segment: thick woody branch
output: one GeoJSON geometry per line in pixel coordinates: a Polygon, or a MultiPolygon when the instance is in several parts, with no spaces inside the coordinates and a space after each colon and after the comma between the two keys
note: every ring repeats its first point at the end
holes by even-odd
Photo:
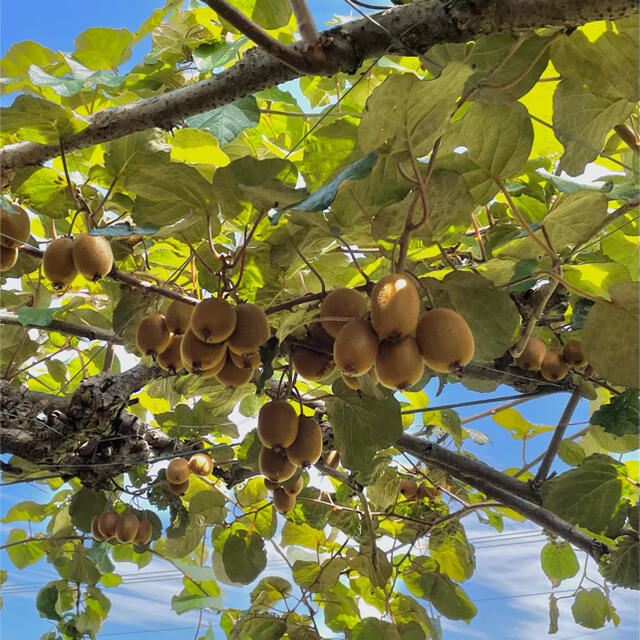
{"type": "MultiPolygon", "coordinates": [[[[637,4],[632,0],[611,0],[606,3],[595,0],[433,0],[396,7],[375,15],[375,19],[386,31],[366,19],[355,20],[322,33],[325,63],[322,69],[314,69],[314,73],[332,75],[340,71],[354,73],[363,60],[388,53],[414,55],[440,43],[466,42],[485,34],[503,32],[516,33],[546,26],[559,27],[574,27],[593,20],[615,19],[637,12],[637,4]]],[[[154,127],[168,128],[189,116],[233,102],[237,99],[297,77],[301,74],[257,47],[247,52],[241,61],[219,74],[195,84],[126,105],[103,110],[88,119],[89,125],[77,134],[63,139],[66,153],[154,127]]],[[[0,152],[0,165],[6,173],[24,166],[40,164],[59,155],[59,145],[23,142],[5,146],[0,152]]],[[[302,56],[305,43],[297,43],[289,48],[302,56]]]]}

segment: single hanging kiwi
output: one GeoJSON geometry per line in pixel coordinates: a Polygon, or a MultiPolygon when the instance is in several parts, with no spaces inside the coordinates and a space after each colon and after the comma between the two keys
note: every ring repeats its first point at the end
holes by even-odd
{"type": "Polygon", "coordinates": [[[291,353],[291,361],[298,374],[303,378],[309,381],[318,381],[324,379],[334,371],[335,367],[335,363],[332,355],[303,347],[299,346],[293,346],[291,353]]]}
{"type": "Polygon", "coordinates": [[[261,473],[267,478],[273,482],[279,483],[287,480],[293,476],[297,467],[291,462],[288,459],[283,451],[276,451],[262,445],[259,455],[259,468],[261,473]]]}
{"type": "Polygon", "coordinates": [[[282,487],[283,490],[290,495],[298,495],[302,490],[304,485],[302,475],[299,475],[297,479],[294,481],[284,485],[282,487]]]}
{"type": "Polygon", "coordinates": [[[284,514],[290,511],[295,507],[296,501],[296,495],[287,493],[284,489],[280,488],[274,490],[272,498],[273,504],[276,510],[282,514],[284,514]]]}
{"type": "Polygon", "coordinates": [[[190,328],[198,339],[206,343],[221,343],[228,339],[232,334],[236,326],[237,319],[234,307],[227,301],[217,297],[213,297],[200,301],[194,309],[191,318],[190,328]]]}
{"type": "Polygon", "coordinates": [[[399,491],[406,499],[410,500],[416,497],[418,490],[418,486],[416,482],[412,480],[406,479],[402,479],[399,484],[399,491]]]}
{"type": "Polygon", "coordinates": [[[150,522],[144,518],[138,517],[138,530],[135,537],[133,541],[136,544],[146,544],[151,541],[152,533],[152,527],[150,522]]]}
{"type": "Polygon", "coordinates": [[[339,288],[332,291],[326,296],[321,305],[320,314],[321,317],[343,317],[346,319],[341,321],[331,320],[322,320],[322,326],[329,335],[335,338],[346,323],[352,318],[360,318],[364,316],[367,310],[367,300],[361,293],[355,290],[347,288],[339,288]]]}
{"type": "Polygon", "coordinates": [[[169,305],[165,313],[165,320],[168,330],[177,335],[181,335],[185,333],[189,326],[191,316],[195,307],[190,304],[176,300],[173,300],[169,305]]]}
{"type": "Polygon", "coordinates": [[[137,348],[145,355],[149,355],[156,356],[162,353],[169,345],[171,339],[171,335],[166,325],[164,317],[160,314],[150,314],[141,321],[138,327],[136,338],[137,348]]]}
{"type": "Polygon", "coordinates": [[[437,308],[423,314],[418,323],[416,331],[416,337],[424,360],[431,369],[438,372],[449,372],[456,368],[466,365],[472,359],[474,352],[474,340],[470,329],[464,318],[454,311],[446,308],[437,308]]]}
{"type": "Polygon", "coordinates": [[[215,365],[212,368],[200,371],[194,371],[195,374],[202,378],[207,378],[216,377],[220,372],[225,365],[227,361],[228,353],[228,349],[225,349],[225,353],[219,362],[215,365]]]}
{"type": "Polygon", "coordinates": [[[190,480],[188,477],[184,482],[175,484],[170,482],[168,484],[168,490],[173,494],[179,496],[183,496],[188,490],[190,486],[190,480]]]}
{"type": "Polygon", "coordinates": [[[369,322],[361,318],[357,318],[348,322],[340,331],[335,340],[333,348],[333,354],[336,364],[341,372],[352,377],[362,375],[372,368],[378,355],[379,343],[378,337],[369,322]]]}
{"type": "Polygon", "coordinates": [[[241,369],[256,369],[261,363],[261,357],[259,351],[250,352],[241,356],[234,353],[233,351],[229,350],[228,355],[235,366],[241,369]]]}
{"type": "Polygon", "coordinates": [[[73,240],[73,260],[79,272],[89,280],[95,282],[108,274],[111,270],[113,266],[113,255],[110,244],[106,237],[102,236],[85,234],[81,234],[73,240]]]}
{"type": "Polygon", "coordinates": [[[320,457],[322,453],[323,441],[322,431],[319,424],[311,417],[301,415],[298,419],[298,432],[296,438],[292,444],[284,450],[287,457],[292,463],[306,467],[315,463],[320,457]]]}
{"type": "Polygon", "coordinates": [[[564,361],[559,353],[554,351],[550,351],[546,355],[543,360],[541,365],[540,372],[543,378],[549,381],[556,382],[565,378],[568,372],[568,364],[564,361]]]}
{"type": "Polygon", "coordinates": [[[334,337],[327,332],[322,325],[320,313],[313,318],[314,321],[308,323],[307,328],[311,339],[320,344],[333,345],[334,337]]]}
{"type": "Polygon", "coordinates": [[[536,336],[531,336],[521,354],[515,361],[516,366],[527,371],[539,371],[547,352],[547,348],[545,342],[536,336]]]}
{"type": "Polygon", "coordinates": [[[119,516],[115,511],[107,511],[98,516],[97,526],[98,530],[105,539],[109,539],[114,537],[116,532],[116,527],[119,516]]]}
{"type": "Polygon", "coordinates": [[[233,388],[239,387],[250,382],[253,376],[253,369],[240,368],[236,366],[228,355],[224,365],[215,377],[221,383],[226,387],[233,388]]]}
{"type": "Polygon", "coordinates": [[[199,476],[205,477],[211,474],[214,465],[210,456],[206,453],[200,452],[200,453],[193,454],[189,460],[189,468],[192,473],[199,476]]]}
{"type": "Polygon", "coordinates": [[[188,461],[184,458],[173,458],[170,462],[166,470],[166,477],[168,481],[173,484],[178,484],[182,483],[189,478],[190,470],[188,461]]]}
{"type": "Polygon", "coordinates": [[[420,299],[416,288],[410,277],[404,273],[392,273],[380,279],[374,286],[371,293],[371,322],[377,334],[381,340],[397,341],[413,332],[418,322],[420,307],[420,299]]]}
{"type": "Polygon", "coordinates": [[[406,389],[417,382],[422,376],[424,369],[424,363],[416,339],[411,336],[407,336],[398,343],[381,342],[375,364],[380,383],[391,389],[406,389]]]}
{"type": "Polygon", "coordinates": [[[584,367],[588,362],[582,348],[581,342],[577,340],[570,340],[564,345],[562,353],[562,359],[568,364],[573,367],[584,367]]]}
{"type": "Polygon", "coordinates": [[[271,332],[267,317],[263,310],[257,305],[248,303],[246,304],[239,304],[235,306],[236,322],[235,328],[227,341],[229,349],[234,353],[241,356],[254,352],[270,338],[271,332]]]}
{"type": "Polygon", "coordinates": [[[78,270],[73,258],[73,239],[69,237],[60,237],[51,241],[44,252],[43,261],[43,269],[46,277],[51,281],[54,288],[59,289],[69,285],[78,274],[78,270]]]}
{"type": "Polygon", "coordinates": [[[225,343],[207,343],[200,341],[190,327],[183,336],[180,347],[183,366],[189,371],[193,373],[202,373],[206,370],[210,370],[222,362],[221,367],[223,366],[227,348],[225,343]]]}
{"type": "Polygon", "coordinates": [[[125,513],[120,515],[116,524],[116,539],[121,543],[130,543],[134,541],[138,532],[139,522],[138,517],[131,513],[125,513]]]}
{"type": "Polygon", "coordinates": [[[272,482],[272,481],[265,477],[264,480],[264,484],[266,488],[270,491],[273,491],[281,486],[279,483],[272,482]]]}
{"type": "Polygon", "coordinates": [[[259,439],[264,446],[270,448],[279,447],[283,449],[292,445],[296,438],[298,433],[298,418],[294,409],[284,400],[274,400],[265,404],[260,408],[258,416],[257,431],[259,439]]]}
{"type": "Polygon", "coordinates": [[[171,335],[170,339],[166,347],[158,356],[157,361],[161,368],[173,374],[174,374],[184,368],[182,362],[180,348],[182,339],[182,335],[171,335]]]}
{"type": "Polygon", "coordinates": [[[94,538],[99,541],[105,541],[108,539],[104,536],[103,536],[98,527],[99,515],[93,517],[91,524],[91,531],[94,538]]]}
{"type": "Polygon", "coordinates": [[[10,269],[16,264],[18,257],[19,253],[17,248],[8,248],[0,245],[0,271],[5,271],[10,269]]]}
{"type": "Polygon", "coordinates": [[[15,204],[10,205],[17,213],[11,213],[0,206],[0,245],[9,249],[16,248],[28,241],[30,234],[30,219],[28,213],[21,207],[15,204]]]}

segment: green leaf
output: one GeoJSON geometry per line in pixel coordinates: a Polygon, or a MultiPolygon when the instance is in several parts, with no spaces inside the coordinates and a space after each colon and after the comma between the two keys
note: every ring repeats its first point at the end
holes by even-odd
{"type": "Polygon", "coordinates": [[[125,28],[118,29],[105,27],[98,28],[89,28],[76,37],[74,43],[75,49],[73,54],[76,59],[90,69],[115,71],[117,67],[130,59],[133,42],[131,33],[125,28]]]}
{"type": "Polygon", "coordinates": [[[543,570],[552,583],[554,587],[558,586],[563,579],[571,578],[578,572],[579,568],[578,560],[574,552],[569,543],[565,542],[559,543],[547,543],[541,551],[541,562],[543,570]]]}
{"type": "Polygon", "coordinates": [[[509,431],[514,438],[521,439],[537,435],[554,429],[554,427],[534,425],[524,418],[516,409],[508,408],[495,413],[492,417],[495,422],[509,431]]]}
{"type": "Polygon", "coordinates": [[[250,507],[263,500],[268,494],[263,478],[250,478],[243,487],[235,489],[235,495],[240,505],[244,507],[250,507]]]}
{"type": "Polygon", "coordinates": [[[190,595],[181,595],[173,596],[171,600],[171,609],[173,610],[179,615],[189,611],[200,609],[212,609],[215,611],[219,611],[223,608],[221,597],[216,597],[201,595],[190,595]]]}
{"type": "Polygon", "coordinates": [[[402,640],[402,637],[396,625],[374,618],[363,618],[351,631],[351,636],[352,640],[371,640],[375,638],[377,640],[402,640]]]}
{"type": "Polygon", "coordinates": [[[577,467],[582,462],[586,455],[584,449],[577,443],[570,440],[563,440],[560,445],[558,452],[558,456],[562,461],[571,466],[577,467]]]}
{"type": "Polygon", "coordinates": [[[584,627],[591,629],[598,629],[603,627],[607,621],[614,619],[615,613],[615,609],[611,603],[601,590],[597,588],[587,590],[581,589],[577,594],[571,608],[576,623],[584,627]]]}
{"type": "Polygon", "coordinates": [[[45,71],[37,65],[31,65],[28,71],[28,76],[33,85],[38,87],[43,86],[51,87],[56,94],[65,97],[69,97],[74,95],[81,91],[84,83],[80,80],[70,78],[53,76],[45,71]]]}
{"type": "Polygon", "coordinates": [[[421,557],[416,557],[411,560],[410,568],[403,573],[403,579],[409,591],[417,597],[426,600],[430,600],[432,590],[439,572],[438,565],[434,559],[425,556],[421,557]]]}
{"type": "Polygon", "coordinates": [[[620,394],[612,396],[610,402],[602,406],[591,415],[590,423],[602,426],[606,432],[617,436],[632,435],[638,435],[640,419],[639,398],[637,389],[629,389],[620,394]]]}
{"type": "Polygon", "coordinates": [[[226,502],[226,496],[216,489],[212,488],[210,490],[200,491],[191,497],[189,504],[189,515],[193,522],[197,522],[202,525],[222,524],[226,516],[227,510],[225,506],[226,502]]]}
{"type": "Polygon", "coordinates": [[[68,194],[68,186],[64,176],[53,169],[43,167],[34,170],[31,168],[18,171],[12,183],[12,189],[25,205],[36,212],[55,218],[63,218],[67,216],[69,211],[74,205],[68,194]]]}
{"type": "Polygon", "coordinates": [[[161,132],[156,129],[138,132],[108,142],[105,146],[105,154],[104,159],[105,167],[112,175],[125,176],[139,169],[159,162],[164,163],[168,162],[170,148],[164,140],[161,132]]]}
{"type": "Polygon", "coordinates": [[[595,304],[594,301],[583,298],[579,298],[573,305],[573,313],[571,319],[571,325],[573,330],[577,331],[581,331],[584,327],[589,310],[595,304]]]}
{"type": "Polygon", "coordinates": [[[228,156],[220,150],[218,140],[208,132],[197,129],[184,128],[174,132],[172,142],[171,159],[176,162],[183,162],[191,164],[206,164],[213,165],[217,167],[225,166],[230,163],[228,156]]]}
{"type": "Polygon", "coordinates": [[[275,603],[290,596],[291,592],[291,584],[285,579],[276,576],[272,576],[261,579],[257,586],[251,592],[250,596],[252,605],[255,606],[257,605],[266,609],[270,608],[275,603]]]}
{"type": "Polygon", "coordinates": [[[298,545],[310,548],[316,550],[319,546],[325,542],[325,535],[323,531],[313,528],[304,522],[296,523],[287,519],[282,529],[282,534],[281,545],[284,547],[290,545],[298,545]]]}
{"type": "Polygon", "coordinates": [[[105,510],[106,497],[103,491],[96,491],[84,487],[73,495],[70,505],[69,512],[73,524],[80,530],[86,532],[91,532],[91,522],[94,516],[98,515],[105,510]]]}
{"type": "Polygon", "coordinates": [[[36,606],[39,612],[40,617],[52,620],[59,620],[60,616],[56,610],[55,606],[59,595],[58,589],[54,584],[50,584],[39,590],[36,599],[36,606]]]}
{"type": "MultiPolygon", "coordinates": [[[[38,561],[44,556],[45,550],[42,543],[34,541],[23,543],[15,544],[6,548],[7,553],[11,561],[18,569],[22,569],[38,561]]],[[[21,529],[11,529],[6,539],[5,546],[26,539],[27,535],[25,531],[21,529]]]]}
{"type": "Polygon", "coordinates": [[[27,40],[13,44],[8,49],[6,53],[0,62],[0,76],[3,80],[2,93],[7,94],[24,88],[28,83],[23,78],[31,65],[38,65],[41,67],[45,67],[57,61],[57,54],[53,51],[35,42],[27,40]]]}
{"type": "Polygon", "coordinates": [[[260,535],[243,530],[239,530],[227,537],[222,553],[224,568],[229,578],[235,582],[243,584],[249,584],[265,569],[267,562],[267,556],[264,547],[264,540],[260,535]]]}
{"type": "Polygon", "coordinates": [[[202,539],[204,532],[204,527],[196,524],[190,524],[185,530],[183,534],[176,537],[167,537],[166,541],[165,550],[166,555],[171,558],[182,558],[186,556],[195,549],[202,539]]]}
{"type": "Polygon", "coordinates": [[[31,501],[22,501],[11,506],[4,517],[0,520],[4,523],[16,521],[24,521],[39,522],[55,512],[56,506],[52,504],[44,505],[31,501]]]}
{"type": "Polygon", "coordinates": [[[70,581],[86,584],[94,586],[100,578],[100,573],[94,563],[87,557],[86,550],[82,547],[76,547],[69,563],[68,575],[70,581]]]}
{"type": "Polygon", "coordinates": [[[600,559],[600,571],[604,577],[615,585],[638,590],[640,587],[640,580],[639,569],[640,565],[639,548],[639,541],[629,536],[624,536],[619,539],[617,548],[600,559]]]}
{"type": "Polygon", "coordinates": [[[335,587],[323,593],[320,600],[324,607],[325,623],[332,630],[338,632],[345,631],[354,627],[360,619],[359,609],[356,600],[346,587],[338,582],[335,587]]]}
{"type": "Polygon", "coordinates": [[[626,516],[626,502],[621,502],[626,474],[624,465],[605,455],[596,453],[584,459],[578,468],[570,470],[545,482],[542,488],[543,505],[570,523],[583,526],[596,533],[615,532],[621,527],[626,516]]]}
{"type": "Polygon", "coordinates": [[[286,623],[282,620],[270,614],[263,614],[254,616],[250,616],[241,620],[233,629],[234,637],[250,640],[278,640],[283,637],[286,627],[286,623]]]}
{"type": "Polygon", "coordinates": [[[476,565],[474,549],[469,543],[463,526],[454,519],[432,529],[430,534],[429,547],[431,557],[438,562],[441,571],[456,581],[463,581],[471,577],[476,565]]]}
{"type": "Polygon", "coordinates": [[[189,117],[185,120],[189,127],[196,129],[203,129],[209,131],[218,141],[221,146],[234,140],[244,130],[257,126],[260,120],[260,115],[255,97],[248,96],[212,110],[189,117]]]}
{"type": "Polygon", "coordinates": [[[202,74],[210,73],[214,68],[223,66],[235,58],[238,51],[248,40],[245,36],[230,42],[212,42],[204,43],[196,47],[192,52],[192,57],[198,71],[202,74]]]}
{"type": "Polygon", "coordinates": [[[441,574],[437,574],[431,593],[431,601],[438,611],[451,620],[463,620],[468,622],[477,614],[477,609],[470,600],[464,590],[457,585],[448,577],[441,574]]]}

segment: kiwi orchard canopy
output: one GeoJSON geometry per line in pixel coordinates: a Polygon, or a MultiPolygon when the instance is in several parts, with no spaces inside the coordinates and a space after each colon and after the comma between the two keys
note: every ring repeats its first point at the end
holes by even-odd
{"type": "MultiPolygon", "coordinates": [[[[20,569],[46,561],[54,578],[39,589],[34,605],[49,624],[42,639],[96,637],[107,617],[121,578],[113,562],[167,562],[185,576],[170,605],[178,613],[208,609],[229,639],[438,638],[443,618],[473,622],[477,609],[462,583],[472,582],[477,560],[465,529],[470,517],[496,532],[512,519],[527,520],[547,534],[539,570],[551,580],[549,632],[574,622],[590,629],[620,624],[611,590],[638,589],[638,465],[628,456],[638,445],[638,38],[636,4],[625,0],[538,0],[415,2],[335,25],[319,34],[304,0],[184,2],[169,0],[134,32],[95,27],[77,36],[73,53],[55,52],[28,40],[11,46],[0,63],[4,94],[19,94],[1,113],[0,278],[0,409],[2,486],[28,482],[46,490],[7,508],[3,521],[11,527],[2,547],[12,563],[0,576],[18,582],[20,569]],[[466,425],[492,411],[461,419],[453,406],[435,408],[424,387],[463,389],[470,403],[486,403],[501,384],[514,390],[493,413],[491,428],[512,436],[525,454],[494,467],[489,436],[466,425]],[[529,423],[514,406],[526,401],[542,403],[562,391],[569,399],[548,427],[529,423]],[[152,50],[126,75],[117,72],[148,33],[152,50]],[[266,554],[271,547],[286,559],[291,572],[275,576],[266,554]],[[252,584],[240,610],[221,590],[252,584]],[[589,424],[573,429],[572,417],[580,402],[591,411],[589,424]],[[575,588],[565,589],[585,561],[586,572],[575,588]],[[558,608],[558,592],[571,601],[571,612],[558,608]],[[229,418],[234,410],[246,417],[240,428],[229,418]]],[[[214,630],[198,623],[195,638],[211,639],[214,630]]]]}

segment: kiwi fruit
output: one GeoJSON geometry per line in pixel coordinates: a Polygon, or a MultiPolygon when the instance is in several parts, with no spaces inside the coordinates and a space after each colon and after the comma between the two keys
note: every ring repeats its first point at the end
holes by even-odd
{"type": "Polygon", "coordinates": [[[302,475],[300,475],[296,480],[286,485],[282,486],[282,488],[287,494],[295,496],[299,494],[302,490],[304,485],[302,475]]]}
{"type": "Polygon", "coordinates": [[[51,241],[44,252],[43,261],[43,268],[45,275],[52,283],[55,289],[59,289],[69,285],[78,274],[78,270],[73,259],[73,239],[69,237],[60,237],[51,241]]]}
{"type": "Polygon", "coordinates": [[[113,266],[113,253],[109,242],[106,237],[86,234],[81,234],[73,240],[73,260],[79,272],[89,280],[95,282],[108,274],[111,270],[113,266]]]}
{"type": "Polygon", "coordinates": [[[324,328],[320,320],[321,316],[319,314],[314,317],[315,322],[309,322],[307,328],[311,339],[320,344],[333,345],[334,337],[329,334],[324,328]]]}
{"type": "Polygon", "coordinates": [[[215,377],[221,383],[226,387],[232,388],[236,388],[250,382],[253,376],[253,369],[240,368],[236,366],[228,355],[227,356],[225,363],[221,369],[215,377]]]}
{"type": "Polygon", "coordinates": [[[361,318],[356,318],[345,324],[335,339],[333,350],[334,359],[340,371],[352,377],[362,375],[370,370],[374,365],[378,351],[379,342],[378,337],[368,321],[361,318]]]}
{"type": "Polygon", "coordinates": [[[423,483],[421,483],[417,488],[416,495],[417,499],[424,499],[424,498],[428,497],[428,490],[427,486],[423,483]]]}
{"type": "Polygon", "coordinates": [[[409,276],[403,273],[392,273],[380,279],[374,286],[371,293],[371,321],[374,329],[381,340],[397,341],[413,332],[418,322],[420,307],[420,299],[416,288],[409,276]]]}
{"type": "Polygon", "coordinates": [[[151,541],[152,533],[152,527],[150,522],[144,518],[138,518],[138,530],[135,537],[133,541],[136,544],[146,544],[151,541]]]}
{"type": "Polygon", "coordinates": [[[115,537],[116,532],[116,527],[119,517],[119,515],[114,511],[108,511],[98,515],[97,528],[98,530],[105,540],[115,537]]]}
{"type": "Polygon", "coordinates": [[[276,510],[282,514],[284,514],[290,511],[295,507],[296,501],[296,495],[287,493],[283,488],[279,488],[274,490],[272,498],[273,504],[276,510]]]}
{"type": "Polygon", "coordinates": [[[274,491],[275,489],[280,488],[280,484],[272,481],[265,477],[264,480],[265,487],[270,491],[274,491]]]}
{"type": "Polygon", "coordinates": [[[134,541],[138,532],[139,522],[138,517],[131,513],[124,513],[119,516],[116,525],[116,539],[121,543],[130,543],[134,541]]]}
{"type": "Polygon", "coordinates": [[[229,349],[228,355],[235,366],[241,369],[256,369],[261,363],[261,357],[259,351],[249,352],[239,356],[229,349]]]}
{"type": "Polygon", "coordinates": [[[213,467],[213,461],[209,455],[201,452],[193,455],[189,460],[189,471],[195,475],[205,477],[211,474],[213,467]]]}
{"type": "Polygon", "coordinates": [[[340,455],[337,451],[333,450],[326,455],[324,459],[324,464],[329,467],[336,470],[339,465],[340,461],[340,455]]]}
{"type": "Polygon", "coordinates": [[[207,378],[216,377],[221,370],[227,362],[228,350],[225,349],[225,354],[217,364],[212,367],[212,368],[200,371],[195,371],[196,375],[202,378],[207,378]]]}
{"type": "Polygon", "coordinates": [[[367,310],[367,302],[365,297],[359,292],[355,290],[347,288],[339,288],[332,291],[326,296],[321,305],[320,312],[320,317],[344,317],[346,320],[321,320],[322,326],[327,333],[335,339],[341,330],[351,318],[360,318],[364,316],[367,310]]]}
{"type": "Polygon", "coordinates": [[[564,361],[559,353],[554,351],[550,351],[545,356],[541,364],[540,373],[545,380],[555,382],[559,381],[565,378],[568,372],[568,364],[564,361]]]}
{"type": "Polygon", "coordinates": [[[322,453],[323,439],[322,431],[318,423],[312,417],[304,416],[298,417],[298,431],[295,441],[284,450],[288,459],[295,464],[307,467],[316,462],[320,457],[322,453]]]}
{"type": "Polygon", "coordinates": [[[291,356],[291,361],[298,374],[303,378],[309,381],[318,381],[324,379],[334,371],[335,367],[335,363],[333,358],[330,354],[324,353],[303,347],[296,346],[292,349],[291,356]]]}
{"type": "Polygon", "coordinates": [[[474,352],[474,338],[466,321],[455,311],[445,308],[437,308],[423,314],[418,323],[416,331],[416,337],[423,357],[427,365],[434,371],[446,373],[465,365],[472,359],[474,352]]]}
{"type": "Polygon", "coordinates": [[[142,319],[139,325],[136,336],[136,344],[139,351],[146,355],[158,356],[169,346],[171,335],[166,325],[164,317],[160,314],[151,314],[142,319]]]}
{"type": "Polygon", "coordinates": [[[182,362],[180,348],[182,336],[178,335],[171,335],[168,343],[164,350],[158,355],[157,361],[161,368],[173,374],[174,374],[184,368],[182,362]]]}
{"type": "Polygon", "coordinates": [[[268,320],[266,315],[262,309],[256,305],[247,303],[248,304],[239,304],[235,306],[236,321],[235,328],[227,341],[229,349],[234,353],[241,356],[255,351],[270,338],[271,332],[268,320]]]}
{"type": "Polygon", "coordinates": [[[291,462],[288,459],[283,451],[276,451],[262,445],[259,455],[259,468],[261,473],[267,478],[275,483],[280,483],[287,480],[293,476],[297,467],[291,462]]]}
{"type": "Polygon", "coordinates": [[[581,342],[577,340],[571,340],[564,345],[562,353],[562,359],[569,365],[575,367],[584,367],[588,362],[584,354],[582,347],[581,342]]]}
{"type": "Polygon", "coordinates": [[[184,458],[176,458],[171,460],[166,470],[166,477],[168,481],[173,484],[179,484],[184,482],[189,478],[190,470],[189,462],[184,458]]]}
{"type": "Polygon", "coordinates": [[[279,447],[283,449],[292,445],[296,438],[298,433],[298,418],[294,409],[284,400],[274,400],[265,404],[260,408],[258,416],[257,431],[259,439],[264,446],[270,448],[279,447]]]}
{"type": "Polygon", "coordinates": [[[98,527],[99,515],[93,517],[91,524],[91,532],[94,538],[99,541],[104,541],[108,539],[104,536],[103,536],[98,527]]]}
{"type": "Polygon", "coordinates": [[[547,348],[545,342],[537,336],[531,336],[520,356],[515,360],[515,364],[520,368],[527,371],[539,371],[547,352],[547,348]]]}
{"type": "Polygon", "coordinates": [[[406,479],[402,479],[399,484],[399,490],[402,496],[409,500],[410,500],[416,497],[418,490],[418,486],[416,482],[412,480],[406,479]]]}
{"type": "Polygon", "coordinates": [[[18,213],[12,213],[0,207],[0,245],[9,249],[16,248],[27,241],[30,235],[30,220],[26,211],[21,207],[15,204],[11,204],[12,208],[18,213]]]}
{"type": "Polygon", "coordinates": [[[171,493],[178,496],[183,496],[188,490],[190,486],[190,481],[188,477],[184,482],[180,483],[174,483],[168,482],[168,488],[171,493]]]}
{"type": "Polygon", "coordinates": [[[398,343],[381,342],[375,364],[379,380],[386,388],[403,390],[418,382],[422,375],[424,370],[424,363],[416,339],[411,336],[407,336],[398,343]]]}
{"type": "Polygon", "coordinates": [[[431,501],[435,500],[442,494],[441,490],[437,487],[433,487],[429,486],[422,482],[418,487],[416,496],[420,499],[427,498],[431,501]]]}
{"type": "Polygon", "coordinates": [[[197,338],[193,330],[189,328],[182,337],[180,348],[182,362],[184,367],[189,371],[195,373],[200,373],[213,368],[217,365],[222,362],[221,367],[224,366],[224,358],[227,349],[225,343],[206,343],[197,338]]]}
{"type": "Polygon", "coordinates": [[[17,248],[8,248],[0,245],[0,271],[5,271],[10,269],[16,264],[18,257],[19,253],[17,248]]]}
{"type": "Polygon", "coordinates": [[[189,326],[192,313],[194,309],[194,306],[187,303],[176,300],[173,300],[169,305],[165,313],[165,320],[168,330],[177,335],[181,335],[185,333],[189,326]]]}
{"type": "Polygon", "coordinates": [[[237,319],[234,307],[227,301],[217,297],[213,297],[200,301],[192,312],[190,327],[192,331],[198,339],[206,343],[221,343],[228,339],[232,334],[236,326],[237,319]]]}

